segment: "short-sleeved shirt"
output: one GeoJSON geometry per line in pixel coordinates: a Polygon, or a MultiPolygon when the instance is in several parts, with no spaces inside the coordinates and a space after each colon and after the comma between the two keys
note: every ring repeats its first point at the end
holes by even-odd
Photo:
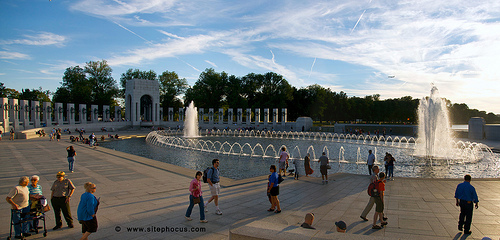
{"type": "Polygon", "coordinates": [[[18,207],[20,208],[25,208],[29,206],[29,190],[27,186],[22,186],[18,185],[11,189],[11,190],[7,196],[7,197],[11,198],[14,203],[20,206],[18,207]]]}
{"type": "Polygon", "coordinates": [[[34,188],[32,184],[28,184],[29,194],[34,195],[38,195],[36,194],[43,195],[42,190],[42,186],[39,184],[37,184],[36,188],[35,186],[34,188]]]}
{"type": "Polygon", "coordinates": [[[219,173],[219,169],[217,168],[212,167],[212,169],[211,167],[207,174],[207,179],[209,179],[213,182],[211,183],[216,183],[220,181],[219,173]],[[214,170],[215,168],[215,172],[214,170]]]}
{"type": "Polygon", "coordinates": [[[279,186],[278,179],[278,174],[277,172],[273,172],[269,177],[269,185],[270,187],[271,183],[274,183],[273,187],[275,187],[279,186]]]}
{"type": "Polygon", "coordinates": [[[382,181],[378,181],[378,190],[381,195],[385,190],[385,183],[382,181]]]}
{"type": "Polygon", "coordinates": [[[322,155],[319,159],[320,165],[328,165],[328,157],[327,157],[324,155],[322,155]]]}
{"type": "Polygon", "coordinates": [[[65,197],[69,196],[70,191],[74,189],[75,189],[75,187],[71,181],[72,180],[66,179],[64,179],[64,180],[60,182],[61,181],[55,180],[51,188],[51,191],[53,191],[53,197],[65,197]]]}
{"type": "Polygon", "coordinates": [[[462,183],[458,184],[455,193],[455,198],[466,201],[470,201],[475,203],[479,202],[477,194],[474,187],[470,184],[470,182],[465,181],[462,183]]]}
{"type": "Polygon", "coordinates": [[[285,162],[289,156],[287,152],[286,151],[282,151],[280,154],[280,160],[278,161],[282,162],[285,162]]]}
{"type": "Polygon", "coordinates": [[[67,151],[68,155],[68,157],[74,157],[76,152],[77,151],[72,151],[68,149],[67,151]]]}

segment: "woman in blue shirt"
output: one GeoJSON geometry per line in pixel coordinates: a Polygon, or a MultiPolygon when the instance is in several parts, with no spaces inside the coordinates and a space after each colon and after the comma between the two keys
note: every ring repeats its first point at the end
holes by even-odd
{"type": "Polygon", "coordinates": [[[93,194],[96,190],[96,185],[90,182],[83,184],[86,192],[81,195],[81,199],[79,204],[77,213],[79,222],[82,224],[82,232],[83,234],[81,240],[87,240],[90,234],[97,231],[98,225],[96,217],[97,207],[98,209],[99,202],[93,194]]]}
{"type": "Polygon", "coordinates": [[[276,171],[276,167],[275,165],[271,165],[270,170],[271,174],[269,177],[269,181],[268,185],[267,192],[271,197],[271,201],[272,205],[270,209],[267,210],[270,212],[274,211],[275,213],[279,213],[281,212],[280,203],[278,198],[279,192],[279,183],[278,181],[279,177],[277,172],[276,171]],[[274,209],[277,208],[276,210],[274,209]]]}

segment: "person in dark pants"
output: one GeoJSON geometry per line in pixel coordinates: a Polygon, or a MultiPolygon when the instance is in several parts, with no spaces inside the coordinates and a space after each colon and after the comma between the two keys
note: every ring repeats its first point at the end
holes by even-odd
{"type": "Polygon", "coordinates": [[[62,227],[61,210],[67,223],[69,228],[74,228],[70,207],[70,199],[73,193],[74,193],[75,187],[71,181],[71,180],[65,178],[65,173],[61,171],[56,174],[57,180],[53,184],[51,188],[51,202],[54,210],[55,216],[56,225],[52,230],[56,230],[62,227]]]}
{"type": "Polygon", "coordinates": [[[470,227],[471,226],[474,204],[476,209],[478,208],[478,197],[474,187],[470,183],[471,179],[471,175],[465,175],[463,183],[458,184],[455,193],[456,202],[456,206],[460,206],[460,212],[458,226],[458,230],[464,230],[464,234],[471,234],[470,227]]]}
{"type": "Polygon", "coordinates": [[[369,154],[367,159],[367,163],[369,172],[369,175],[372,175],[372,169],[374,165],[375,160],[375,156],[372,152],[372,150],[369,150],[369,154]]]}

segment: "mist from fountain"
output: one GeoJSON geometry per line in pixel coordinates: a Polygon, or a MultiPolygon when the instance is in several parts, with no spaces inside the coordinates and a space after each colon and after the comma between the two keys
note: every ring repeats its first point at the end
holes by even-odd
{"type": "Polygon", "coordinates": [[[195,104],[192,100],[185,112],[185,118],[183,130],[184,132],[184,137],[189,138],[199,137],[198,118],[198,113],[197,108],[193,105],[195,104]]]}
{"type": "Polygon", "coordinates": [[[436,86],[432,86],[431,93],[429,98],[423,98],[420,102],[418,109],[418,137],[415,155],[427,158],[447,158],[454,155],[453,141],[447,107],[445,101],[439,96],[439,92],[436,86]]]}

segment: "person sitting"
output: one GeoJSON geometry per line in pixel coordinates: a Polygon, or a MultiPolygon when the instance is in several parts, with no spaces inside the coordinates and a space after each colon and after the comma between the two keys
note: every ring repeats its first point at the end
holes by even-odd
{"type": "Polygon", "coordinates": [[[305,219],[304,223],[302,223],[301,227],[309,229],[314,229],[316,228],[312,227],[312,226],[314,219],[314,214],[312,213],[308,213],[305,215],[305,219]]]}

